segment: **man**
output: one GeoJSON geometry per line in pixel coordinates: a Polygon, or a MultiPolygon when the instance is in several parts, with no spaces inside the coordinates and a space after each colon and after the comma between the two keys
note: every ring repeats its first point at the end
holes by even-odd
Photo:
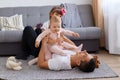
{"type": "Polygon", "coordinates": [[[94,71],[94,70],[96,66],[95,61],[92,55],[88,54],[85,49],[85,51],[83,51],[79,52],[81,53],[77,53],[70,51],[66,51],[65,49],[67,56],[63,56],[55,54],[52,55],[52,59],[50,59],[46,61],[45,60],[45,54],[44,50],[45,52],[44,48],[46,47],[44,47],[47,41],[47,37],[46,36],[42,42],[42,46],[41,49],[39,53],[38,60],[38,64],[37,62],[38,67],[45,69],[56,70],[62,70],[71,69],[75,67],[77,67],[81,70],[85,72],[90,72],[94,71]]]}

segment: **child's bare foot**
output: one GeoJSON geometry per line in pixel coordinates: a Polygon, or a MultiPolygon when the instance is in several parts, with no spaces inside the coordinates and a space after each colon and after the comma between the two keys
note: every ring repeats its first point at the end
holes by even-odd
{"type": "Polygon", "coordinates": [[[83,44],[80,44],[76,50],[77,53],[78,51],[78,53],[82,51],[83,44]]]}
{"type": "Polygon", "coordinates": [[[77,47],[79,48],[79,52],[81,52],[83,47],[83,44],[81,44],[77,47]]]}

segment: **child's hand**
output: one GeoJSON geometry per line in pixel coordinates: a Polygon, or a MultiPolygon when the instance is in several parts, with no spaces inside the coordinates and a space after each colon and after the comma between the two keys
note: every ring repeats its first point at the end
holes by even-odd
{"type": "Polygon", "coordinates": [[[74,32],[73,34],[72,32],[72,36],[80,38],[79,37],[81,36],[79,34],[74,32]]]}
{"type": "Polygon", "coordinates": [[[35,47],[38,48],[40,43],[40,42],[36,40],[35,43],[35,47]]]}
{"type": "Polygon", "coordinates": [[[62,41],[61,42],[61,38],[59,38],[55,41],[59,44],[57,45],[60,45],[62,41]]]}
{"type": "Polygon", "coordinates": [[[48,37],[44,37],[46,38],[43,38],[42,43],[45,44],[47,43],[48,39],[48,37]]]}

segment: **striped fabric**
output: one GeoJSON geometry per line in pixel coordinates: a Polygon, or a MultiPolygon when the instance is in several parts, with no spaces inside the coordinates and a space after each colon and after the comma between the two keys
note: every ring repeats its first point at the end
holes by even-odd
{"type": "Polygon", "coordinates": [[[24,29],[22,19],[22,15],[20,15],[16,14],[16,15],[8,17],[0,17],[0,28],[2,31],[9,30],[23,30],[24,29]]]}

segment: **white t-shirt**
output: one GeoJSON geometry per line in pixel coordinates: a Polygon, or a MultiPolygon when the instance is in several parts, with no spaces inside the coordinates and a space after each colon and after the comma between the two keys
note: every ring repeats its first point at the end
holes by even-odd
{"type": "Polygon", "coordinates": [[[48,66],[50,70],[65,70],[72,69],[71,64],[70,55],[77,54],[73,51],[69,50],[64,50],[64,52],[68,55],[66,56],[62,56],[57,54],[53,54],[52,57],[52,59],[49,59],[48,62],[48,66]]]}

